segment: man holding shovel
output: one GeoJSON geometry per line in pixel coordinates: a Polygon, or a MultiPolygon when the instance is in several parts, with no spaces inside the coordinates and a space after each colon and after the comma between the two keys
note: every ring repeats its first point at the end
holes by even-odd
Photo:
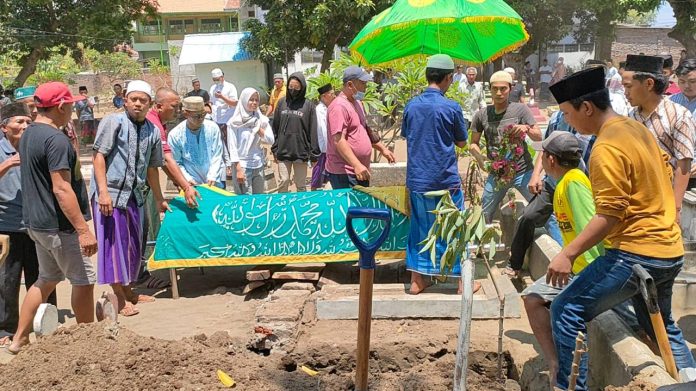
{"type": "MultiPolygon", "coordinates": [[[[575,260],[582,254],[603,240],[607,243],[605,255],[599,256],[588,266],[556,297],[551,306],[552,327],[559,363],[556,379],[556,387],[567,389],[576,338],[579,332],[587,333],[586,323],[605,311],[628,299],[632,299],[640,325],[654,338],[655,333],[651,326],[647,307],[641,296],[639,277],[633,274],[632,265],[640,264],[653,278],[657,288],[658,302],[678,369],[696,366],[693,358],[679,328],[671,317],[671,298],[674,279],[682,268],[684,251],[680,230],[676,222],[676,211],[672,182],[672,170],[665,155],[648,129],[637,121],[616,114],[611,108],[608,90],[605,86],[604,68],[591,68],[577,73],[551,86],[551,90],[566,118],[567,122],[582,134],[597,135],[590,160],[589,170],[596,212],[583,231],[563,249],[550,263],[547,275],[547,283],[557,286],[567,285],[575,260]]],[[[580,361],[577,390],[587,390],[587,354],[580,361]]]]}

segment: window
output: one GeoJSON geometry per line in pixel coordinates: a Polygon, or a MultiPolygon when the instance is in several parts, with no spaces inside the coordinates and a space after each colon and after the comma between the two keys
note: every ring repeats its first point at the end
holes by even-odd
{"type": "Polygon", "coordinates": [[[160,33],[159,24],[157,20],[151,20],[147,21],[144,21],[141,26],[142,26],[142,34],[145,35],[160,35],[160,33]]]}
{"type": "Polygon", "coordinates": [[[578,50],[578,44],[568,44],[564,45],[564,52],[568,53],[573,52],[577,52],[578,50]]]}
{"type": "Polygon", "coordinates": [[[319,51],[302,50],[301,55],[301,59],[302,63],[321,63],[323,55],[323,52],[319,51]]]}
{"type": "Polygon", "coordinates": [[[592,52],[594,49],[594,43],[583,43],[581,44],[580,45],[580,51],[587,52],[592,52]]]}
{"type": "Polygon", "coordinates": [[[229,31],[233,32],[237,32],[240,31],[239,26],[239,19],[237,14],[236,13],[234,14],[229,17],[230,27],[229,31]]]}
{"type": "Polygon", "coordinates": [[[255,10],[249,10],[248,13],[248,17],[250,18],[254,18],[256,17],[255,10]]]}
{"type": "Polygon", "coordinates": [[[547,51],[555,53],[560,53],[564,51],[565,45],[561,44],[550,44],[547,51]]]}
{"type": "Polygon", "coordinates": [[[169,32],[172,34],[179,34],[194,33],[194,21],[191,19],[184,20],[169,20],[169,32]]]}
{"type": "Polygon", "coordinates": [[[201,23],[200,25],[199,32],[204,33],[212,33],[223,32],[221,19],[201,19],[201,23]]]}

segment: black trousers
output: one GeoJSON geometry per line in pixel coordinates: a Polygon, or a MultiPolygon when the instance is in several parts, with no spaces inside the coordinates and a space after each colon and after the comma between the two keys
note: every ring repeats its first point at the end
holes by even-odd
{"type": "MultiPolygon", "coordinates": [[[[10,237],[10,247],[8,257],[0,267],[0,337],[12,335],[16,332],[19,318],[19,296],[22,272],[24,272],[25,286],[27,290],[38,280],[39,270],[35,244],[27,233],[7,232],[0,232],[10,237]]],[[[56,293],[54,290],[48,298],[49,303],[56,305],[56,293]]]]}
{"type": "Polygon", "coordinates": [[[545,225],[553,213],[553,199],[554,189],[544,181],[544,185],[540,194],[535,195],[524,210],[522,215],[517,223],[511,245],[510,266],[513,270],[521,270],[523,265],[526,253],[534,241],[534,237],[535,229],[545,225]]]}

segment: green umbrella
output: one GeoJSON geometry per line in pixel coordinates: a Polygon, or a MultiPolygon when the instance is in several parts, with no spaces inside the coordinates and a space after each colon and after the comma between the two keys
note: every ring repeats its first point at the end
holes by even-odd
{"type": "Polygon", "coordinates": [[[502,0],[397,0],[395,4],[373,18],[354,39],[350,46],[353,54],[360,58],[363,65],[375,65],[387,63],[393,60],[416,55],[429,55],[443,53],[470,65],[477,65],[492,61],[501,56],[522,46],[530,38],[518,13],[502,0]]]}

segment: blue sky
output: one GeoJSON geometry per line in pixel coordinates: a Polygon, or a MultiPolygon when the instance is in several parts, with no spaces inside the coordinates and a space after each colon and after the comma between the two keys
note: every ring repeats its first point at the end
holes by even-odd
{"type": "Polygon", "coordinates": [[[651,27],[665,27],[672,28],[676,23],[676,19],[674,18],[673,11],[670,5],[665,0],[658,10],[655,22],[653,23],[651,27]]]}

